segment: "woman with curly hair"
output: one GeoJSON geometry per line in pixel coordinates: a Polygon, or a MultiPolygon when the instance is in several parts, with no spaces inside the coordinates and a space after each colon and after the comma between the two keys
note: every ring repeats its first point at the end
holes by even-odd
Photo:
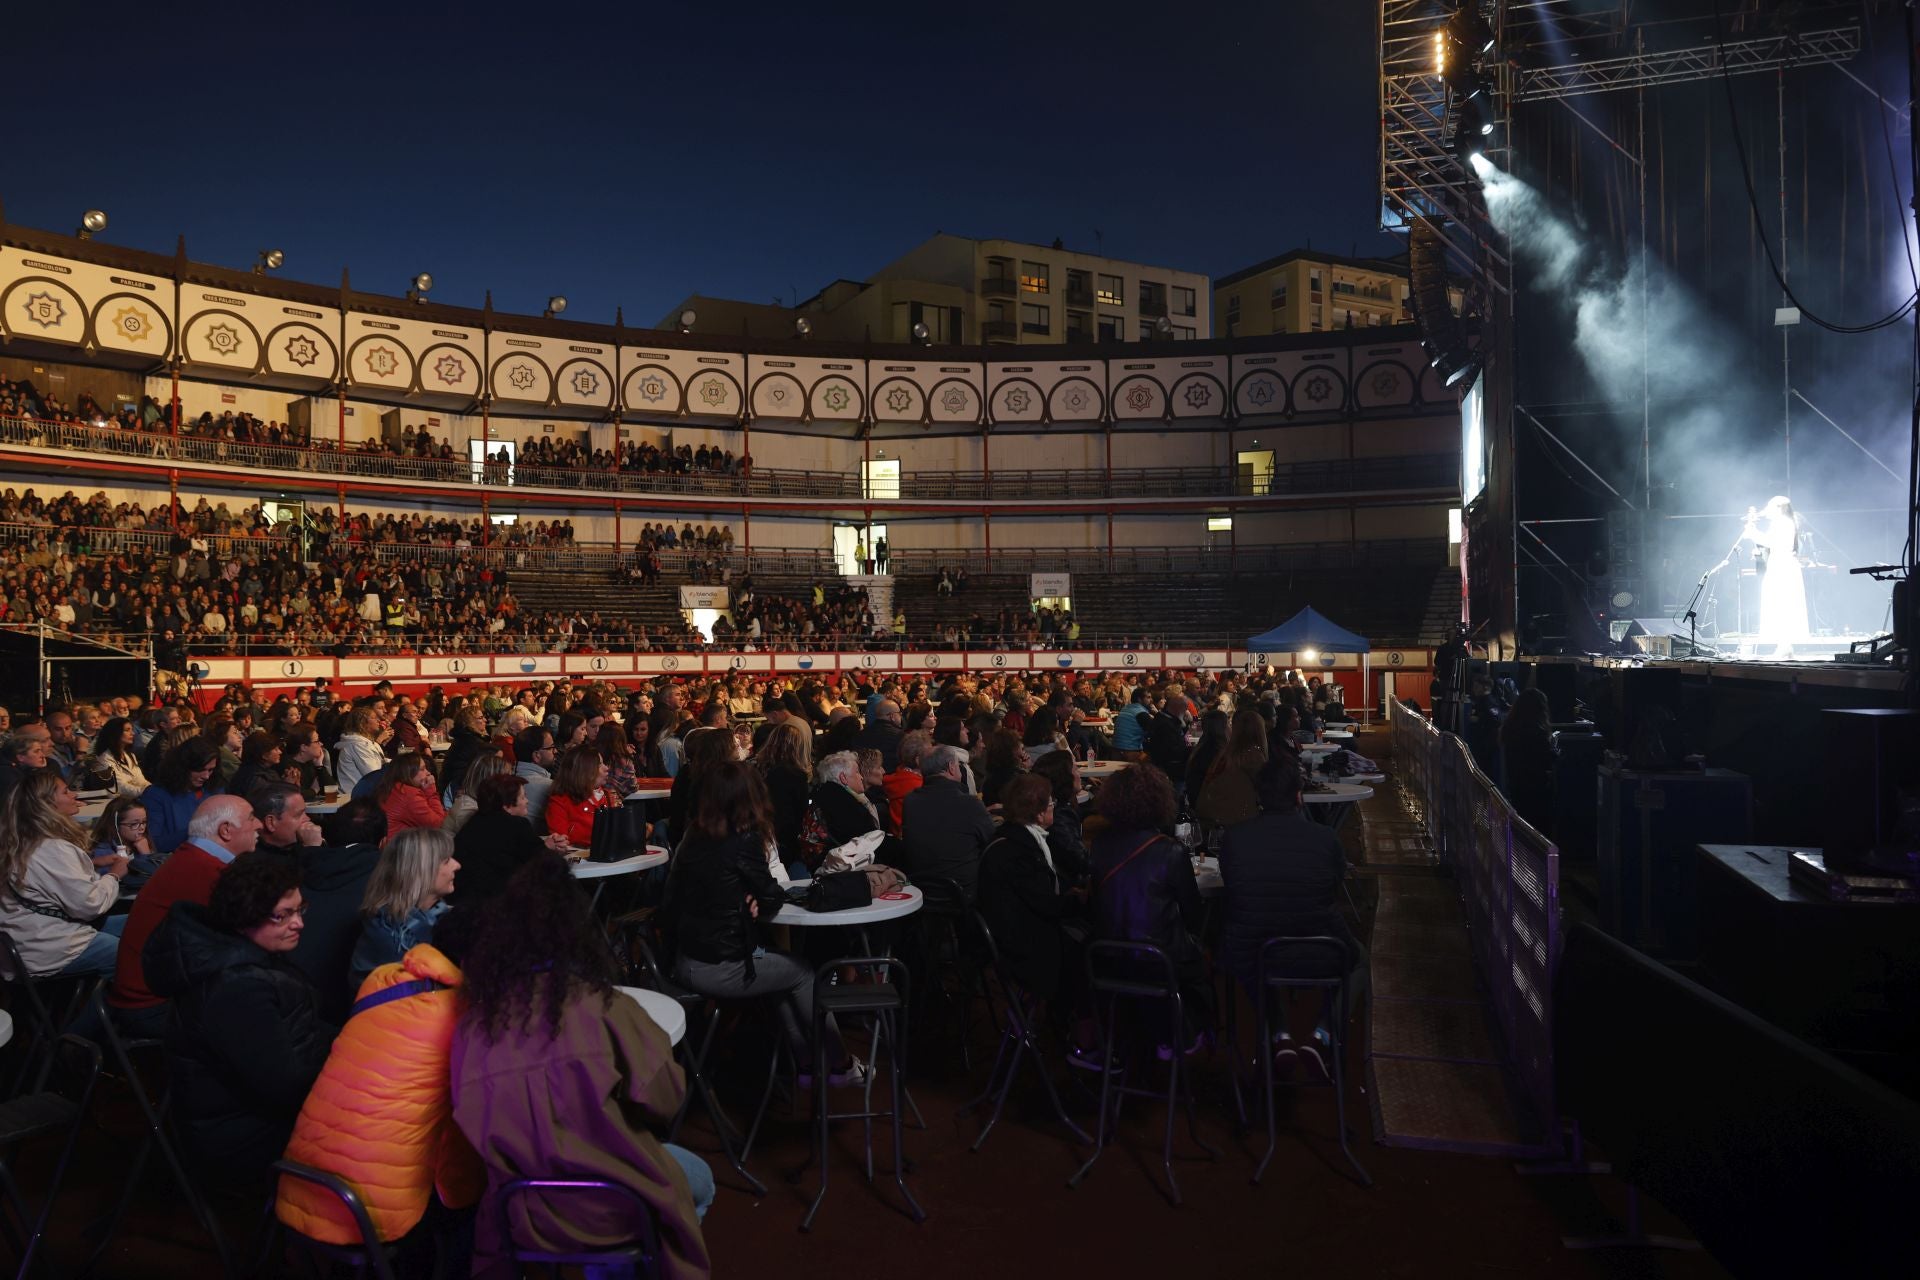
{"type": "MultiPolygon", "coordinates": [[[[686,1097],[686,1083],[667,1036],[635,1002],[614,990],[620,969],[588,904],[562,859],[541,857],[516,872],[503,892],[480,909],[463,969],[464,1008],[454,1035],[451,1062],[454,1118],[486,1166],[489,1195],[477,1220],[474,1276],[510,1276],[496,1198],[503,1183],[522,1177],[603,1179],[630,1189],[650,1205],[658,1221],[663,1274],[671,1280],[698,1280],[711,1267],[699,1221],[715,1193],[711,1172],[697,1155],[661,1142],[654,1131],[669,1126],[686,1097]]],[[[532,1196],[515,1199],[511,1229],[518,1245],[551,1249],[612,1248],[635,1240],[641,1228],[628,1207],[609,1197],[574,1197],[556,1209],[532,1196]]]]}
{"type": "Polygon", "coordinates": [[[1177,970],[1189,1033],[1198,1039],[1213,1026],[1213,993],[1202,950],[1195,940],[1202,926],[1203,910],[1189,853],[1170,833],[1176,814],[1174,791],[1168,776],[1152,765],[1134,765],[1105,782],[1095,802],[1095,810],[1106,822],[1107,828],[1094,837],[1091,847],[1093,894],[1091,918],[1097,938],[1150,943],[1165,952],[1177,970]]]}

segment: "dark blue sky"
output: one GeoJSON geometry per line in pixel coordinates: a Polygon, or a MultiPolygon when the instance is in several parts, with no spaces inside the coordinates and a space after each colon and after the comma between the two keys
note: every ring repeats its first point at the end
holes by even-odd
{"type": "Polygon", "coordinates": [[[1108,255],[1218,275],[1309,241],[1331,251],[1392,252],[1397,242],[1376,233],[1373,5],[1362,0],[1288,0],[1224,5],[432,5],[170,8],[159,23],[152,8],[23,6],[8,18],[9,64],[39,71],[0,78],[13,158],[0,181],[8,221],[69,231],[88,206],[109,211],[109,241],[166,252],[184,232],[191,257],[244,268],[259,248],[283,248],[291,278],[333,284],[346,264],[357,288],[398,293],[416,270],[433,272],[435,301],[477,305],[489,287],[500,309],[537,312],[554,291],[570,298],[569,318],[651,324],[690,291],[763,301],[869,273],[937,230],[1093,247],[1098,229],[1108,255]]]}

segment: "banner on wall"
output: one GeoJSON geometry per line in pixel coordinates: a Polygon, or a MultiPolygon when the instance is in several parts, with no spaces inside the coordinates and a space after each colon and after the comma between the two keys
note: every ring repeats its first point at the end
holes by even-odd
{"type": "Polygon", "coordinates": [[[682,609],[703,609],[724,610],[728,609],[728,589],[723,586],[709,586],[681,585],[679,589],[680,605],[682,609]]]}
{"type": "Polygon", "coordinates": [[[1067,573],[1035,573],[1030,576],[1030,599],[1061,598],[1071,598],[1071,575],[1067,573]]]}

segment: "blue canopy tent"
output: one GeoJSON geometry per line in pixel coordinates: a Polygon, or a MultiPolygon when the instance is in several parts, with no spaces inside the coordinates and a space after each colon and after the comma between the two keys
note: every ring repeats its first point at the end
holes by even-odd
{"type": "Polygon", "coordinates": [[[1354,653],[1361,655],[1361,697],[1355,711],[1361,711],[1370,706],[1371,687],[1368,640],[1336,624],[1310,607],[1306,607],[1285,623],[1247,641],[1246,650],[1251,653],[1285,652],[1303,656],[1311,654],[1301,665],[1316,659],[1323,666],[1332,667],[1331,654],[1354,653]]]}
{"type": "Polygon", "coordinates": [[[1368,640],[1335,624],[1312,608],[1307,606],[1286,623],[1247,641],[1246,650],[1256,652],[1302,652],[1310,650],[1322,653],[1366,653],[1371,649],[1368,640]]]}

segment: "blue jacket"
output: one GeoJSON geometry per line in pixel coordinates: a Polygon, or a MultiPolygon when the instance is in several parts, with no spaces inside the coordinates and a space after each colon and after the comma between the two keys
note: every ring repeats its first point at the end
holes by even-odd
{"type": "Polygon", "coordinates": [[[1145,723],[1151,709],[1143,703],[1131,703],[1114,716],[1113,731],[1114,749],[1121,751],[1144,751],[1146,746],[1145,723]]]}
{"type": "Polygon", "coordinates": [[[221,788],[211,782],[200,792],[173,793],[156,784],[150,786],[141,794],[140,803],[148,811],[150,840],[156,854],[170,853],[186,840],[188,825],[194,812],[205,798],[223,793],[221,788]]]}
{"type": "Polygon", "coordinates": [[[395,963],[414,945],[431,941],[435,923],[450,910],[452,904],[442,901],[429,908],[413,908],[404,919],[396,922],[383,915],[371,914],[363,917],[362,931],[349,963],[349,972],[355,988],[366,975],[382,964],[395,963]]]}

